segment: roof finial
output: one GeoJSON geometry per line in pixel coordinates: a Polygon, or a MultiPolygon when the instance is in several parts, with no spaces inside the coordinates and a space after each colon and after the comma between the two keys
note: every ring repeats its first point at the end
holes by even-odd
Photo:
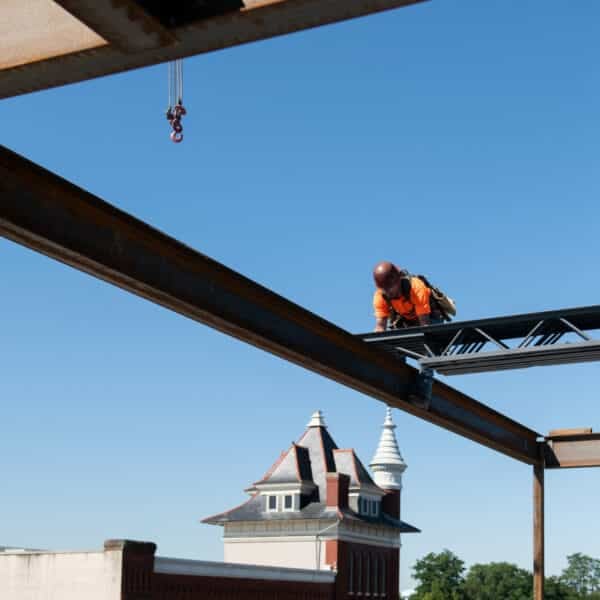
{"type": "Polygon", "coordinates": [[[374,480],[377,485],[386,489],[401,489],[402,485],[401,481],[402,473],[406,470],[407,466],[399,450],[394,430],[397,426],[393,423],[391,408],[388,406],[378,447],[372,460],[370,466],[374,474],[374,480]]]}
{"type": "Polygon", "coordinates": [[[317,410],[312,414],[310,422],[307,425],[307,427],[322,427],[326,428],[326,425],[321,411],[317,410]]]}
{"type": "Polygon", "coordinates": [[[394,429],[396,428],[396,426],[393,422],[392,417],[392,410],[390,406],[386,406],[386,414],[384,422],[384,426],[390,427],[394,429]]]}

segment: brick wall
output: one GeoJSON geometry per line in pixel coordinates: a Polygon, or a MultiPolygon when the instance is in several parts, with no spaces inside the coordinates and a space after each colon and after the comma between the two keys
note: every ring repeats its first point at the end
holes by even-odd
{"type": "Polygon", "coordinates": [[[123,543],[122,600],[328,600],[385,599],[396,600],[399,595],[399,548],[387,548],[328,539],[325,549],[327,562],[337,569],[337,574],[296,569],[287,569],[158,558],[154,557],[155,545],[136,542],[107,542],[113,550],[115,543],[123,543]]]}
{"type": "Polygon", "coordinates": [[[122,600],[336,600],[336,586],[333,572],[320,573],[296,569],[283,569],[180,560],[155,558],[154,554],[156,549],[155,544],[124,541],[108,541],[104,547],[113,549],[122,543],[123,557],[122,600]],[[212,571],[226,571],[223,576],[204,574],[212,571]],[[313,578],[328,581],[309,581],[313,578]]]}
{"type": "MultiPolygon", "coordinates": [[[[336,545],[337,561],[336,600],[349,600],[353,598],[387,598],[395,600],[399,597],[399,548],[386,548],[341,541],[333,541],[329,543],[336,545]]],[[[334,552],[333,547],[330,552],[334,552]]]]}
{"type": "Polygon", "coordinates": [[[153,584],[152,600],[335,600],[335,584],[325,584],[305,582],[258,580],[254,579],[226,578],[198,576],[155,574],[153,584]]]}

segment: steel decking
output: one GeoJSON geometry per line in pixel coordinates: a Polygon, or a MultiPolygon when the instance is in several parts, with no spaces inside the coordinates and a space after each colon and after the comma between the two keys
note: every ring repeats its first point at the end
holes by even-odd
{"type": "Polygon", "coordinates": [[[424,367],[430,367],[442,374],[449,375],[594,361],[600,360],[600,340],[594,340],[587,332],[600,329],[600,305],[451,323],[395,330],[378,333],[360,334],[361,339],[385,350],[414,358],[424,367]],[[517,340],[509,346],[508,340],[517,340]]]}

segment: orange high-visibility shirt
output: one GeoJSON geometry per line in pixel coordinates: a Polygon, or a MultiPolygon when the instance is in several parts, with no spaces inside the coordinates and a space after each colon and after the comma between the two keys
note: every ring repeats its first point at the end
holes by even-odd
{"type": "MultiPolygon", "coordinates": [[[[398,314],[407,320],[412,321],[416,320],[418,316],[429,315],[431,311],[429,301],[431,290],[417,277],[411,277],[411,285],[410,300],[407,300],[402,296],[398,298],[391,299],[391,304],[398,314]]],[[[390,316],[390,312],[389,307],[382,294],[382,290],[376,289],[373,299],[374,313],[376,318],[386,318],[390,316]]]]}

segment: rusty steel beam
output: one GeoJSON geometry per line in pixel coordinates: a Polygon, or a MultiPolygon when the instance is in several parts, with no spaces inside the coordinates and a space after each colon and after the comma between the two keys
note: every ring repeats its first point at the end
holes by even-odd
{"type": "Polygon", "coordinates": [[[600,433],[594,433],[588,428],[555,431],[546,437],[545,456],[546,468],[550,469],[561,468],[595,467],[600,467],[600,433]]]}
{"type": "Polygon", "coordinates": [[[149,15],[133,0],[121,0],[117,3],[113,0],[53,0],[60,6],[122,52],[129,53],[161,47],[177,42],[176,37],[156,20],[149,15]]]}
{"type": "Polygon", "coordinates": [[[545,474],[543,465],[535,465],[533,468],[533,584],[534,600],[544,600],[545,560],[545,518],[544,505],[545,487],[544,482],[545,474]]]}
{"type": "Polygon", "coordinates": [[[588,434],[592,434],[592,428],[569,428],[567,429],[559,429],[550,431],[547,437],[548,439],[568,436],[588,434]]]}
{"type": "Polygon", "coordinates": [[[0,234],[19,243],[288,360],[528,464],[539,464],[538,434],[445,384],[434,382],[431,400],[427,409],[408,400],[416,382],[416,370],[297,305],[235,272],[5,148],[0,147],[0,234]]]}
{"type": "Polygon", "coordinates": [[[106,41],[55,3],[49,0],[1,0],[0,5],[0,87],[10,69],[19,68],[23,65],[45,60],[50,58],[98,48],[107,45],[106,41]]]}
{"type": "Polygon", "coordinates": [[[198,20],[183,26],[168,29],[168,34],[177,42],[169,44],[165,32],[153,19],[139,20],[139,11],[128,12],[119,7],[110,9],[113,5],[123,5],[112,0],[102,0],[103,11],[93,10],[94,2],[87,0],[82,3],[71,0],[61,0],[60,4],[93,28],[97,28],[101,36],[114,43],[102,47],[72,53],[26,64],[0,71],[0,99],[94,78],[260,40],[421,2],[427,0],[246,0],[242,8],[220,15],[198,20]],[[126,38],[128,30],[134,32],[132,40],[126,38]],[[127,24],[129,18],[133,23],[127,24]]]}

